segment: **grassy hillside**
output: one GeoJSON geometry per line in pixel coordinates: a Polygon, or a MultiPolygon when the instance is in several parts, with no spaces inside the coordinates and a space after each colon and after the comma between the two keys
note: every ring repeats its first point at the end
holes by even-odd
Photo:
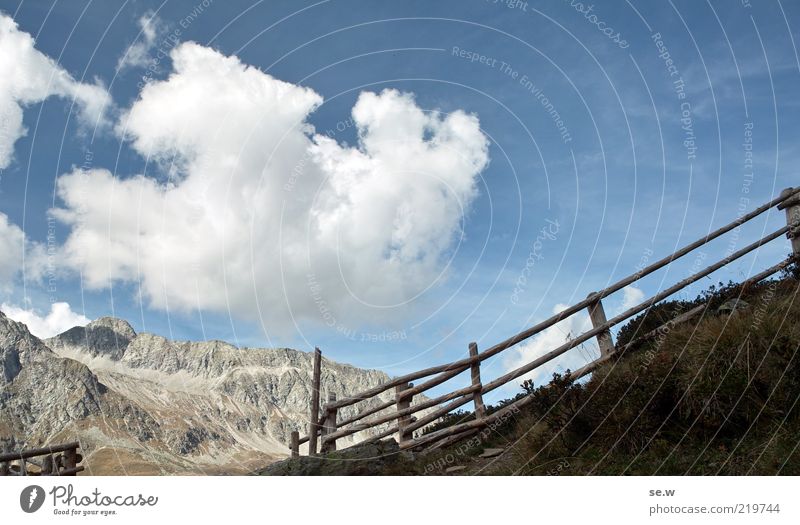
{"type": "MultiPolygon", "coordinates": [[[[797,279],[788,271],[783,277],[745,289],[733,284],[712,288],[693,301],[674,301],[660,305],[620,329],[618,347],[653,329],[675,315],[703,303],[709,305],[703,315],[632,349],[599,368],[585,384],[571,385],[556,374],[552,386],[522,385],[534,401],[501,426],[448,449],[427,454],[421,468],[411,468],[417,473],[438,473],[458,464],[469,467],[459,473],[508,474],[643,474],[730,474],[743,475],[800,474],[800,355],[800,309],[797,279]],[[501,447],[506,451],[496,459],[475,459],[486,448],[501,447]],[[718,309],[733,297],[750,303],[732,312],[718,309]]],[[[463,413],[442,424],[472,417],[463,413]]]]}

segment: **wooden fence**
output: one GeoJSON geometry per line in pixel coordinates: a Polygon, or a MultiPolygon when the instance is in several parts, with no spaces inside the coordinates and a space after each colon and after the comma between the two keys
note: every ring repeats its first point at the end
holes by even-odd
{"type": "Polygon", "coordinates": [[[469,357],[454,362],[432,367],[395,378],[371,389],[338,400],[332,395],[320,411],[319,400],[321,361],[321,351],[315,349],[312,383],[313,388],[309,434],[301,438],[298,432],[292,432],[290,447],[292,457],[299,457],[299,445],[309,442],[309,455],[316,455],[318,442],[322,453],[336,450],[336,440],[394,421],[388,428],[369,437],[366,442],[376,441],[397,433],[400,449],[417,449],[437,443],[458,441],[529,403],[532,396],[526,396],[487,416],[483,395],[515,380],[592,338],[597,339],[601,354],[598,359],[570,374],[570,379],[575,380],[588,374],[610,358],[656,335],[662,330],[700,314],[705,306],[697,307],[674,318],[661,327],[619,348],[615,347],[610,329],[649,308],[686,287],[771,241],[785,235],[791,240],[792,252],[788,258],[748,279],[745,285],[761,281],[800,259],[800,188],[787,188],[780,196],[654,263],[571,306],[551,317],[481,352],[475,343],[469,343],[469,357]],[[775,207],[786,212],[786,225],[718,261],[610,319],[606,318],[602,303],[603,299],[680,258],[775,207]],[[588,310],[592,328],[549,352],[487,383],[481,381],[480,363],[583,310],[588,310]],[[475,407],[475,419],[434,432],[414,437],[414,431],[421,429],[471,401],[475,407]],[[468,370],[471,377],[471,385],[411,406],[412,398],[468,370]],[[376,397],[393,388],[395,392],[394,399],[379,402],[344,420],[337,419],[339,409],[376,397]],[[395,410],[364,421],[368,418],[393,406],[395,410]],[[417,420],[411,414],[432,408],[417,420]],[[430,378],[415,387],[411,381],[430,378]]]}
{"type": "Polygon", "coordinates": [[[83,471],[84,467],[79,465],[83,458],[78,451],[80,447],[78,442],[71,443],[17,452],[0,454],[0,476],[14,475],[19,476],[74,476],[79,472],[83,471]]]}

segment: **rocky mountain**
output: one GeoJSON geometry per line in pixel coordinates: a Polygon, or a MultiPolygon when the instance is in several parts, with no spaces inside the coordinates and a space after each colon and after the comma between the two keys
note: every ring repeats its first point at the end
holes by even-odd
{"type": "MultiPolygon", "coordinates": [[[[307,433],[312,355],[291,349],[238,348],[221,341],[198,342],[174,341],[148,333],[137,334],[125,320],[103,317],[83,327],[76,327],[43,342],[32,335],[23,324],[12,321],[0,312],[0,445],[13,450],[79,439],[89,472],[95,474],[210,474],[247,472],[286,456],[290,432],[296,430],[307,433]]],[[[334,391],[340,398],[377,385],[389,379],[382,371],[361,369],[323,359],[321,399],[334,391]]],[[[361,404],[341,410],[340,417],[349,417],[368,405],[361,404]]],[[[353,436],[349,444],[364,438],[363,433],[353,436]]],[[[384,400],[394,395],[390,390],[384,400]]]]}

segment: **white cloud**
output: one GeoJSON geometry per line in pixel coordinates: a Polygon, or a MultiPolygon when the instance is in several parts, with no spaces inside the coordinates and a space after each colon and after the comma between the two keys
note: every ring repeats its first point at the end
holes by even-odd
{"type": "Polygon", "coordinates": [[[623,312],[641,303],[645,299],[645,295],[643,291],[633,286],[627,286],[622,290],[623,294],[623,302],[618,311],[615,315],[623,312]]]}
{"type": "Polygon", "coordinates": [[[25,236],[21,229],[8,221],[8,217],[4,214],[0,212],[0,283],[0,287],[6,288],[21,268],[23,259],[23,252],[25,244],[25,236]]]}
{"type": "MultiPolygon", "coordinates": [[[[509,355],[504,362],[506,372],[518,368],[559,347],[569,339],[573,339],[591,329],[592,325],[587,313],[579,312],[545,330],[541,333],[509,350],[509,355]]],[[[573,371],[598,358],[600,354],[596,339],[593,338],[525,375],[512,385],[512,389],[527,379],[532,379],[537,386],[549,382],[554,372],[564,373],[568,369],[573,371]]],[[[628,286],[622,289],[622,302],[610,310],[605,306],[606,315],[609,319],[642,302],[645,296],[643,291],[633,286],[628,286]]],[[[566,309],[569,305],[557,304],[552,313],[556,314],[566,309]]],[[[606,305],[614,302],[604,298],[606,305]]]]}
{"type": "Polygon", "coordinates": [[[0,13],[0,169],[8,167],[12,160],[15,142],[27,132],[23,124],[23,108],[28,105],[40,102],[51,96],[57,96],[73,100],[77,104],[79,118],[83,124],[92,126],[105,123],[105,112],[110,103],[110,96],[101,86],[78,82],[50,58],[34,48],[34,41],[30,34],[20,31],[15,21],[7,15],[0,13]]]}
{"type": "Polygon", "coordinates": [[[23,231],[16,225],[10,222],[5,214],[0,211],[0,291],[7,292],[12,289],[14,280],[25,266],[26,276],[30,279],[39,279],[47,269],[48,262],[46,250],[42,244],[29,241],[23,231]]]}
{"type": "Polygon", "coordinates": [[[423,112],[410,95],[392,90],[361,94],[351,113],[360,144],[351,148],[314,132],[306,119],[323,101],[312,89],[281,81],[199,44],[185,42],[171,52],[174,71],[167,80],[149,83],[116,128],[141,155],[154,158],[171,176],[167,182],[148,176],[119,178],[104,170],[69,173],[58,180],[58,193],[65,205],[54,214],[73,229],[64,248],[69,265],[80,269],[87,285],[99,289],[119,280],[136,283],[150,303],[161,308],[230,310],[235,314],[259,315],[288,329],[287,310],[300,317],[314,318],[330,324],[385,315],[387,308],[371,308],[367,304],[389,305],[410,299],[438,279],[448,252],[460,231],[461,220],[476,195],[476,179],[488,162],[488,145],[475,116],[459,111],[446,115],[423,112]]]}
{"type": "Polygon", "coordinates": [[[70,305],[65,302],[57,302],[51,304],[50,312],[43,317],[33,310],[24,309],[16,306],[3,303],[0,308],[11,320],[24,323],[32,334],[42,339],[54,336],[76,326],[84,326],[90,322],[88,318],[72,311],[70,305]]]}
{"type": "Polygon", "coordinates": [[[139,18],[138,23],[140,30],[137,40],[128,47],[123,55],[118,59],[117,70],[121,71],[128,68],[147,67],[152,60],[150,54],[154,48],[159,34],[163,33],[165,28],[162,22],[153,11],[149,11],[139,18]]]}

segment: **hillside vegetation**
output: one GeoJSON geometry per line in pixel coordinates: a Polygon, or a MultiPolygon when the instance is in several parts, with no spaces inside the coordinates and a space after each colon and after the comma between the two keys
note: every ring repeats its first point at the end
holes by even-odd
{"type": "Polygon", "coordinates": [[[442,465],[466,464],[466,473],[505,474],[659,474],[800,475],[800,406],[800,321],[797,280],[790,274],[743,290],[735,284],[711,288],[694,301],[667,301],[633,320],[619,331],[618,347],[699,304],[708,304],[700,317],[665,332],[603,365],[584,384],[570,384],[556,374],[551,385],[538,387],[526,381],[522,387],[536,399],[480,444],[473,438],[473,450],[465,449],[464,443],[431,454],[426,463],[436,462],[435,453],[444,458],[442,465]],[[507,450],[498,458],[485,461],[472,460],[486,447],[501,447],[507,450]],[[718,308],[734,298],[749,303],[732,311],[718,308]]]}
{"type": "MultiPolygon", "coordinates": [[[[617,348],[700,304],[707,305],[702,315],[660,333],[658,337],[632,347],[600,367],[589,379],[575,385],[556,374],[549,385],[534,385],[526,381],[519,396],[534,396],[533,401],[503,422],[447,448],[414,454],[396,453],[369,466],[361,464],[357,473],[429,475],[453,474],[532,475],[710,475],[800,475],[800,355],[800,310],[796,273],[787,272],[782,277],[745,288],[735,284],[713,287],[694,300],[664,302],[620,328],[617,348]],[[503,449],[496,457],[485,458],[488,449],[503,449]],[[731,299],[747,301],[728,311],[731,299]]],[[[458,412],[436,425],[440,428],[475,417],[469,412],[458,412]]],[[[347,450],[323,460],[327,474],[336,473],[337,458],[347,459],[347,450]]],[[[294,468],[281,468],[275,473],[293,473],[294,468]]]]}

